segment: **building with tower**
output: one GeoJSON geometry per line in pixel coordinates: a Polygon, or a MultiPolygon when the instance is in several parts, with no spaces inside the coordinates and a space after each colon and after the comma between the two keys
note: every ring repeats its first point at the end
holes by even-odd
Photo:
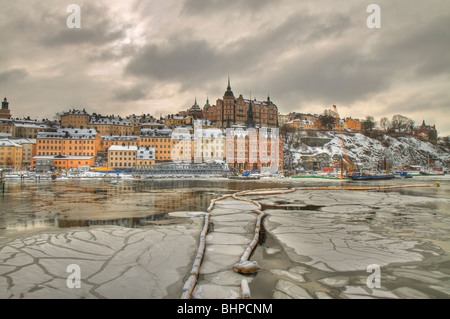
{"type": "Polygon", "coordinates": [[[278,107],[268,97],[266,101],[261,101],[246,99],[241,95],[236,98],[231,88],[230,80],[228,77],[228,85],[226,90],[222,99],[218,99],[215,106],[209,105],[209,101],[203,108],[203,118],[210,121],[216,127],[224,128],[233,126],[234,125],[253,125],[250,127],[264,127],[273,128],[278,127],[278,107]]]}
{"type": "Polygon", "coordinates": [[[11,119],[11,111],[9,109],[9,102],[8,102],[6,97],[5,97],[2,103],[2,106],[0,110],[0,119],[11,119]]]}

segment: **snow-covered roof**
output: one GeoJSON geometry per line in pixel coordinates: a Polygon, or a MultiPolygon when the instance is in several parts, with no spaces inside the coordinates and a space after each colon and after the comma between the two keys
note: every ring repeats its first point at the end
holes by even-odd
{"type": "Polygon", "coordinates": [[[140,139],[140,137],[138,136],[103,136],[102,135],[101,140],[108,141],[139,141],[140,139]]]}
{"type": "Polygon", "coordinates": [[[171,133],[172,135],[172,130],[170,129],[141,129],[141,131],[140,135],[144,137],[170,137],[171,133]]]}
{"type": "Polygon", "coordinates": [[[127,126],[131,126],[131,123],[129,119],[125,119],[117,117],[94,117],[89,121],[89,125],[116,125],[127,126]]]}
{"type": "Polygon", "coordinates": [[[138,147],[136,146],[125,146],[113,145],[107,150],[110,151],[137,151],[138,149],[138,147]]]}
{"type": "Polygon", "coordinates": [[[4,139],[0,140],[0,146],[5,147],[17,147],[22,148],[22,146],[8,139],[4,139]]]}
{"type": "Polygon", "coordinates": [[[95,129],[59,129],[55,132],[39,132],[37,136],[37,139],[44,139],[42,138],[55,139],[95,139],[98,133],[95,129]]]}

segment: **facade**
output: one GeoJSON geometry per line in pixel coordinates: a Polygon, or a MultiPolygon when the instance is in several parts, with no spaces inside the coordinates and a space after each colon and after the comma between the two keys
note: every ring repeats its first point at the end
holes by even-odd
{"type": "Polygon", "coordinates": [[[45,156],[33,156],[31,167],[35,169],[38,172],[55,171],[66,171],[77,168],[83,166],[89,166],[91,167],[95,165],[95,156],[80,156],[49,155],[45,156]]]}
{"type": "Polygon", "coordinates": [[[203,128],[195,130],[194,143],[194,160],[198,163],[214,161],[225,161],[226,151],[226,133],[225,129],[215,128],[203,128]]]}
{"type": "Polygon", "coordinates": [[[294,120],[286,122],[282,125],[289,127],[291,127],[297,130],[313,130],[317,129],[317,124],[311,121],[298,119],[294,119],[294,120]]]}
{"type": "Polygon", "coordinates": [[[215,106],[205,106],[203,110],[203,118],[214,123],[216,127],[224,128],[233,125],[246,125],[253,122],[255,126],[264,127],[278,127],[278,107],[268,97],[266,101],[261,101],[245,99],[241,95],[236,99],[232,90],[228,79],[228,87],[222,99],[218,99],[215,106]]]}
{"type": "Polygon", "coordinates": [[[115,145],[120,146],[139,146],[140,142],[140,137],[138,136],[101,136],[101,140],[100,145],[98,152],[107,152],[110,147],[115,145]]]}
{"type": "Polygon", "coordinates": [[[240,172],[253,170],[274,172],[283,170],[283,145],[282,140],[277,129],[250,129],[243,127],[235,127],[227,130],[226,137],[226,160],[231,170],[240,171],[240,172]]]}
{"type": "Polygon", "coordinates": [[[178,126],[181,126],[192,125],[193,118],[190,116],[185,116],[169,115],[169,117],[168,118],[164,120],[164,123],[167,127],[174,128],[178,126]]]}
{"type": "Polygon", "coordinates": [[[121,146],[113,145],[108,150],[108,167],[117,170],[132,170],[136,165],[138,146],[121,146]]]}
{"type": "Polygon", "coordinates": [[[168,129],[156,130],[145,130],[141,130],[140,142],[139,147],[149,147],[155,149],[155,160],[158,162],[167,162],[172,160],[172,150],[175,143],[172,139],[172,130],[168,129]]]}
{"type": "Polygon", "coordinates": [[[105,117],[98,115],[96,116],[92,116],[87,126],[88,129],[93,129],[99,132],[103,136],[129,136],[135,134],[135,128],[131,124],[130,119],[124,119],[120,117],[110,116],[105,117]]]}
{"type": "Polygon", "coordinates": [[[13,120],[13,127],[12,136],[15,138],[26,138],[35,139],[40,132],[46,132],[51,131],[51,127],[42,122],[35,121],[29,120],[13,120]]]}
{"type": "Polygon", "coordinates": [[[36,156],[36,139],[20,138],[22,139],[12,139],[13,142],[23,147],[23,152],[22,165],[23,167],[27,167],[31,166],[33,157],[36,156]]]}
{"type": "Polygon", "coordinates": [[[58,155],[71,156],[91,156],[96,157],[99,149],[100,149],[101,137],[97,131],[88,129],[59,129],[55,132],[43,132],[39,133],[36,139],[36,150],[37,156],[54,156],[58,155]]]}
{"type": "MultiPolygon", "coordinates": [[[[179,115],[183,117],[191,117],[195,120],[196,119],[202,119],[203,117],[203,113],[202,108],[198,105],[197,100],[196,98],[195,101],[193,105],[189,109],[185,111],[179,112],[179,115]]],[[[210,104],[209,103],[208,99],[206,104],[210,104]]]]}
{"type": "Polygon", "coordinates": [[[0,133],[8,134],[8,135],[12,136],[12,135],[14,124],[12,119],[2,119],[0,116],[0,133]]]}
{"type": "Polygon", "coordinates": [[[9,109],[9,102],[8,102],[6,97],[5,97],[2,103],[2,105],[0,111],[0,119],[11,119],[11,111],[9,109]]]}
{"type": "Polygon", "coordinates": [[[13,167],[16,169],[22,168],[23,162],[23,147],[20,145],[8,139],[2,139],[0,142],[0,167],[13,167]]]}
{"type": "Polygon", "coordinates": [[[436,141],[437,141],[438,134],[435,125],[427,125],[424,119],[422,123],[422,124],[414,129],[414,134],[423,138],[427,140],[436,141]]]}
{"type": "Polygon", "coordinates": [[[357,131],[361,131],[362,129],[362,122],[358,119],[346,118],[345,120],[344,129],[352,130],[357,131]]]}
{"type": "Polygon", "coordinates": [[[146,147],[140,147],[142,148],[138,148],[137,153],[136,162],[136,166],[141,168],[147,166],[156,164],[155,163],[155,150],[154,148],[146,147]]]}
{"type": "Polygon", "coordinates": [[[91,118],[91,115],[87,113],[85,109],[81,110],[78,110],[74,109],[67,112],[64,112],[61,116],[61,122],[60,124],[61,128],[73,128],[86,129],[91,118]]]}

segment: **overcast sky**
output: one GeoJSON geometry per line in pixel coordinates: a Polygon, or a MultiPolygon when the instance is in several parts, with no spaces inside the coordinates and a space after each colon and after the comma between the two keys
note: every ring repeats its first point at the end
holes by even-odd
{"type": "Polygon", "coordinates": [[[419,125],[424,119],[427,124],[436,124],[440,135],[450,135],[450,2],[446,0],[437,1],[381,0],[324,0],[191,0],[117,1],[113,0],[61,1],[0,0],[0,96],[8,98],[13,117],[53,118],[55,113],[75,108],[103,114],[125,115],[148,113],[157,116],[188,109],[196,99],[202,107],[208,96],[212,105],[225,93],[229,74],[234,95],[266,100],[268,93],[283,115],[291,112],[320,113],[336,104],[341,117],[365,118],[369,114],[376,119],[401,114],[411,118],[419,125]],[[81,29],[69,29],[65,23],[68,17],[67,6],[73,3],[81,6],[81,29]],[[367,28],[367,5],[377,3],[381,9],[381,29],[367,28]]]}

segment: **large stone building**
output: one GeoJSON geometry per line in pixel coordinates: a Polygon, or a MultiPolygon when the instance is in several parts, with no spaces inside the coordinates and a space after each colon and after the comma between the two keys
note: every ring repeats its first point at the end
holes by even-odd
{"type": "Polygon", "coordinates": [[[81,110],[72,109],[67,112],[64,112],[61,116],[61,120],[60,124],[61,128],[81,128],[79,129],[87,128],[89,122],[91,118],[91,114],[87,113],[85,109],[81,110]]]}
{"type": "Polygon", "coordinates": [[[248,99],[244,99],[241,94],[237,99],[231,89],[230,80],[228,80],[228,84],[226,92],[224,94],[223,99],[218,99],[215,106],[205,106],[203,110],[203,118],[212,122],[217,127],[231,127],[231,125],[253,125],[249,127],[259,126],[260,127],[278,127],[278,107],[268,97],[266,101],[260,101],[248,99]]]}

